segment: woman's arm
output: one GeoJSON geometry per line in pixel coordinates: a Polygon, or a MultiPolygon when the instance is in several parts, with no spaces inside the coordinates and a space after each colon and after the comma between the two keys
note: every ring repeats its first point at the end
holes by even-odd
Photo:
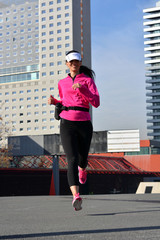
{"type": "Polygon", "coordinates": [[[78,90],[85,98],[90,104],[96,108],[100,105],[100,99],[98,91],[96,86],[93,80],[94,79],[90,79],[90,81],[88,83],[88,87],[84,85],[82,85],[78,83],[75,84],[73,88],[74,89],[78,89],[78,90]],[[76,85],[78,86],[75,86],[76,85]]]}
{"type": "Polygon", "coordinates": [[[51,105],[56,105],[57,103],[61,103],[61,100],[59,100],[55,99],[51,94],[50,97],[48,99],[48,104],[51,105]]]}

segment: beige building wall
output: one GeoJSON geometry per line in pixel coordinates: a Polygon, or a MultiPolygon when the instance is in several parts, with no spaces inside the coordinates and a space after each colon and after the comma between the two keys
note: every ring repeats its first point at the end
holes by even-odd
{"type": "MultiPolygon", "coordinates": [[[[32,2],[34,6],[38,4],[38,9],[32,8],[32,13],[36,15],[38,10],[39,28],[38,32],[39,36],[37,40],[33,31],[32,36],[32,51],[32,59],[37,59],[30,63],[27,58],[23,63],[14,64],[15,67],[32,65],[37,64],[38,68],[35,72],[39,72],[39,77],[36,79],[11,82],[4,83],[0,83],[0,102],[1,106],[0,111],[0,115],[3,119],[4,123],[9,126],[11,135],[17,136],[22,135],[38,135],[59,133],[59,121],[54,119],[54,106],[47,105],[47,100],[50,94],[59,99],[58,90],[58,81],[66,76],[68,72],[65,62],[65,53],[73,49],[80,51],[83,56],[83,63],[89,67],[91,66],[91,51],[90,16],[90,1],[78,0],[44,0],[32,2]],[[37,54],[39,57],[35,58],[37,54]]],[[[15,9],[19,9],[20,5],[7,7],[12,11],[15,9]]],[[[30,6],[31,3],[26,3],[21,5],[21,8],[30,6]]],[[[20,39],[17,43],[17,48],[20,49],[21,43],[20,39]]],[[[18,52],[17,59],[21,57],[20,52],[18,52]]],[[[0,66],[0,70],[6,68],[6,66],[0,66]]],[[[25,44],[29,41],[26,37],[25,44]]],[[[26,72],[21,72],[18,74],[25,73],[26,72]]],[[[1,73],[0,77],[4,75],[1,73]]],[[[3,10],[5,12],[4,7],[3,10]]]]}

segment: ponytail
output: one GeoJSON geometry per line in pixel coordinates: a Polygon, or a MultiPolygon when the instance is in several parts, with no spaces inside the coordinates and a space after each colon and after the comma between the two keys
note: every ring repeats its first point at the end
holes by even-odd
{"type": "Polygon", "coordinates": [[[95,72],[91,69],[83,65],[81,65],[79,71],[79,73],[83,73],[89,77],[93,79],[95,78],[95,72]]]}

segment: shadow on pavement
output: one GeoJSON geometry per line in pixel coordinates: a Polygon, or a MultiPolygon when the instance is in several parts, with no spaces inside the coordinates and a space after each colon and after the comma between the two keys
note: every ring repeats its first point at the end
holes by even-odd
{"type": "Polygon", "coordinates": [[[25,234],[15,235],[8,235],[0,236],[0,239],[13,239],[30,238],[45,237],[58,236],[77,235],[82,234],[80,235],[89,234],[99,234],[104,233],[121,232],[138,231],[159,230],[157,229],[160,229],[160,226],[148,226],[146,227],[142,227],[124,228],[119,228],[107,229],[103,229],[85,230],[76,231],[58,232],[40,233],[25,234]]]}

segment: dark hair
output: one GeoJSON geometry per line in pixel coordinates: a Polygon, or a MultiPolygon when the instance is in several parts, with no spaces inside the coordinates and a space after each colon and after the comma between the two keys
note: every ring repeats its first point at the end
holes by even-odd
{"type": "Polygon", "coordinates": [[[79,71],[79,73],[83,73],[89,77],[93,79],[95,78],[95,72],[91,69],[86,66],[82,65],[81,64],[79,71]]]}
{"type": "Polygon", "coordinates": [[[79,52],[75,50],[72,50],[68,52],[67,51],[66,56],[71,53],[75,53],[73,52],[78,53],[81,54],[79,52]]]}
{"type": "MultiPolygon", "coordinates": [[[[93,79],[95,78],[95,72],[91,69],[86,66],[82,65],[81,64],[79,71],[79,73],[83,73],[87,76],[93,79]]],[[[71,53],[75,53],[74,52],[81,54],[79,52],[75,50],[70,50],[72,51],[67,52],[66,56],[71,53]]]]}

